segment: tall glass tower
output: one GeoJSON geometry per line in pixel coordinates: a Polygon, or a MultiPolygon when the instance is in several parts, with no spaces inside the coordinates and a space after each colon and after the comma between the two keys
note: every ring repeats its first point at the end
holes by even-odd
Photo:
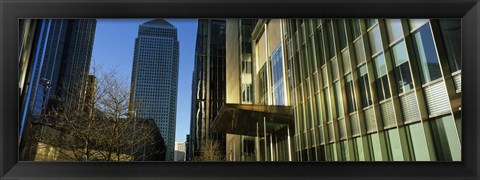
{"type": "Polygon", "coordinates": [[[154,119],[162,135],[166,142],[167,148],[166,161],[172,161],[174,156],[174,147],[176,116],[179,54],[179,43],[177,39],[177,29],[173,25],[162,19],[158,19],[144,23],[139,26],[138,36],[135,41],[135,46],[131,85],[131,100],[132,104],[131,109],[136,111],[137,117],[141,119],[154,119]]]}
{"type": "MultiPolygon", "coordinates": [[[[40,115],[45,112],[47,106],[62,109],[66,112],[71,111],[75,111],[84,108],[86,87],[85,84],[89,72],[96,26],[96,19],[21,19],[20,24],[21,34],[20,41],[22,45],[19,50],[20,74],[19,85],[21,92],[21,118],[19,131],[22,136],[29,131],[32,119],[40,115]]],[[[27,160],[29,157],[21,155],[22,160],[27,160]]]]}

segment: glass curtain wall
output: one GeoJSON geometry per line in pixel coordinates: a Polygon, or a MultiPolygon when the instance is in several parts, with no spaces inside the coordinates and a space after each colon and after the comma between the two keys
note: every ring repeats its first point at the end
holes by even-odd
{"type": "Polygon", "coordinates": [[[304,161],[461,161],[460,122],[458,104],[448,103],[461,99],[461,90],[458,85],[460,81],[455,79],[460,73],[460,19],[336,19],[286,19],[285,23],[284,42],[287,55],[289,79],[289,93],[295,116],[294,150],[297,160],[304,161]],[[455,88],[448,88],[453,80],[455,88]],[[449,71],[443,71],[446,66],[449,71]],[[443,48],[446,52],[439,52],[443,48]]]}

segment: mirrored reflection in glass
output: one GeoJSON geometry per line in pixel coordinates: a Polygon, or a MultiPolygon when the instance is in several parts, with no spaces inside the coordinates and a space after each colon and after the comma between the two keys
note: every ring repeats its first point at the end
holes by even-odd
{"type": "Polygon", "coordinates": [[[415,47],[415,52],[420,64],[421,68],[421,72],[422,76],[421,77],[423,84],[430,82],[437,79],[441,77],[441,71],[439,65],[438,58],[436,53],[436,49],[433,40],[432,33],[430,29],[430,24],[426,24],[420,28],[415,32],[413,34],[414,41],[415,47]]]}
{"type": "Polygon", "coordinates": [[[407,52],[406,48],[405,43],[404,41],[400,41],[400,42],[392,47],[392,54],[395,66],[394,68],[396,80],[397,80],[397,84],[399,92],[400,93],[406,92],[412,89],[413,89],[413,84],[410,72],[410,68],[409,65],[407,52]]]}

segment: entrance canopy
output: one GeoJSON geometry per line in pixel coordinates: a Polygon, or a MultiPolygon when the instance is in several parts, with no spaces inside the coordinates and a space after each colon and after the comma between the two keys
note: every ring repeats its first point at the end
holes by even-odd
{"type": "Polygon", "coordinates": [[[269,134],[274,132],[288,125],[293,125],[293,111],[291,106],[276,106],[262,105],[240,104],[224,104],[213,121],[210,125],[211,131],[219,133],[225,133],[241,135],[256,136],[264,136],[264,123],[266,126],[266,133],[269,134]]]}

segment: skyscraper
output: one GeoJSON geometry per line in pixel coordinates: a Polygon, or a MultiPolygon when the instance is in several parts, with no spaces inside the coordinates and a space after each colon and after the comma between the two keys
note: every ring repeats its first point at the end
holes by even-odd
{"type": "Polygon", "coordinates": [[[44,112],[48,101],[50,106],[66,110],[78,110],[83,107],[85,99],[85,84],[87,76],[89,72],[96,26],[96,19],[23,19],[20,24],[22,29],[21,38],[20,56],[21,76],[19,83],[22,93],[22,100],[20,132],[22,134],[24,130],[29,128],[32,116],[37,116],[44,112]]]}
{"type": "Polygon", "coordinates": [[[225,134],[218,134],[210,132],[209,126],[222,106],[225,102],[226,95],[225,74],[225,45],[226,33],[225,20],[215,19],[200,19],[198,22],[197,39],[196,43],[194,73],[192,81],[192,104],[190,134],[189,150],[191,151],[189,155],[194,157],[199,155],[203,144],[207,139],[215,140],[220,144],[222,157],[225,155],[225,134]]]}
{"type": "Polygon", "coordinates": [[[138,118],[145,119],[153,119],[159,128],[161,133],[165,140],[167,147],[166,161],[171,161],[174,157],[174,147],[176,114],[178,76],[179,50],[179,43],[177,39],[177,29],[173,25],[162,19],[157,19],[141,24],[139,27],[138,36],[135,41],[135,47],[132,73],[131,88],[131,104],[130,109],[135,111],[138,118]]]}

